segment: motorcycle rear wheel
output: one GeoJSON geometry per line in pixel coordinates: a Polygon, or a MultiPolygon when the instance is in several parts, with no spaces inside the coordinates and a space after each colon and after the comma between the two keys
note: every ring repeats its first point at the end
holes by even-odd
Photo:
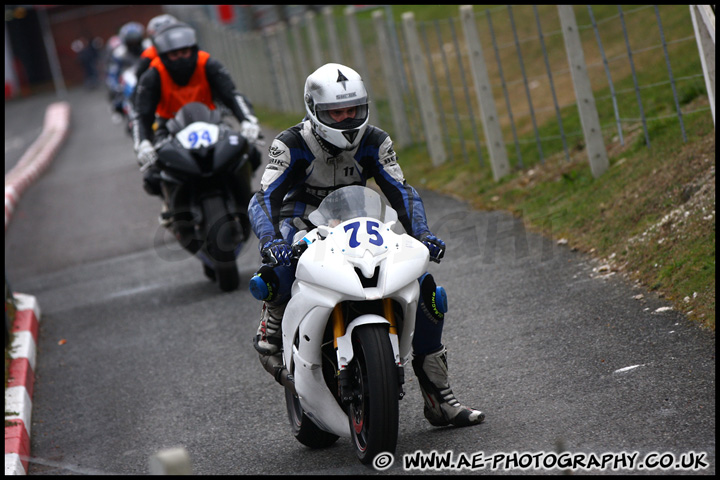
{"type": "Polygon", "coordinates": [[[325,448],[335,443],[339,437],[331,433],[322,430],[314,424],[310,418],[306,416],[300,404],[298,397],[285,388],[286,403],[288,415],[290,422],[293,435],[298,441],[304,445],[314,449],[321,448],[325,448]]]}
{"type": "Polygon", "coordinates": [[[354,358],[348,367],[350,369],[352,386],[355,393],[354,400],[347,408],[351,434],[359,460],[365,464],[372,462],[376,455],[382,452],[395,453],[398,434],[399,412],[398,369],[394,361],[393,352],[386,325],[369,324],[357,327],[353,332],[353,342],[354,358]]]}
{"type": "Polygon", "coordinates": [[[235,226],[230,223],[235,221],[227,210],[224,200],[220,197],[209,197],[203,200],[202,205],[205,224],[205,229],[207,234],[205,248],[212,262],[218,284],[222,291],[232,291],[237,289],[239,285],[239,274],[234,253],[235,239],[235,226]]]}

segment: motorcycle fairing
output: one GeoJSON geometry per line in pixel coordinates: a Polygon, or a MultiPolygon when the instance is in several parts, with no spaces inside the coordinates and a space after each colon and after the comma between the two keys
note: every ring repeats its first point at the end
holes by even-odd
{"type": "MultiPolygon", "coordinates": [[[[316,229],[325,236],[306,235],[318,239],[311,243],[299,260],[291,297],[283,317],[283,353],[285,364],[295,379],[295,387],[304,411],[322,429],[344,437],[350,436],[347,416],[325,384],[323,377],[321,347],[326,326],[334,306],[345,301],[368,301],[389,298],[401,305],[404,322],[403,331],[413,333],[419,295],[419,285],[417,280],[427,269],[429,256],[427,248],[409,235],[392,232],[392,223],[383,224],[369,217],[345,221],[333,228],[316,229]],[[368,279],[377,268],[379,273],[376,286],[364,287],[360,275],[368,279]]],[[[368,314],[357,317],[347,326],[345,335],[338,338],[338,364],[342,370],[353,359],[352,328],[367,323],[389,323],[382,316],[368,314]]],[[[412,334],[389,334],[396,364],[401,365],[407,362],[412,350],[412,334]]]]}
{"type": "MultiPolygon", "coordinates": [[[[247,141],[244,137],[235,133],[229,133],[221,137],[221,139],[215,146],[213,158],[213,170],[217,172],[225,170],[237,158],[243,155],[248,148],[247,141]]],[[[237,169],[241,168],[247,160],[247,155],[234,167],[237,169]]]]}
{"type": "Polygon", "coordinates": [[[198,176],[202,175],[202,171],[190,152],[178,146],[180,142],[174,139],[169,142],[161,146],[158,150],[158,159],[161,169],[193,176],[198,176]]]}
{"type": "MultiPolygon", "coordinates": [[[[246,152],[248,146],[245,138],[234,132],[221,129],[216,125],[196,122],[177,133],[173,139],[161,145],[158,149],[158,158],[161,168],[191,176],[205,176],[222,172],[246,152]],[[192,153],[198,152],[200,160],[192,153]]],[[[240,168],[248,158],[242,158],[235,168],[240,168]]]]}
{"type": "Polygon", "coordinates": [[[361,218],[346,221],[331,229],[326,230],[327,235],[311,243],[298,263],[296,278],[342,293],[349,300],[371,300],[383,298],[407,285],[424,274],[429,262],[427,248],[420,242],[406,234],[397,234],[392,229],[392,222],[383,224],[371,218],[361,218]],[[358,274],[370,279],[379,266],[379,274],[376,287],[364,287],[358,274]]]}

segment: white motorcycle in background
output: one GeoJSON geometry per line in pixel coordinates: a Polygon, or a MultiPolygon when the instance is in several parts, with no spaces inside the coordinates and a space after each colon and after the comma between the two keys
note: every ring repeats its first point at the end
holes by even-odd
{"type": "MultiPolygon", "coordinates": [[[[399,418],[398,403],[403,395],[404,365],[410,358],[420,291],[418,279],[427,271],[430,253],[423,244],[407,234],[397,224],[397,214],[375,190],[359,186],[347,186],[332,192],[308,218],[316,227],[294,244],[293,250],[299,258],[291,298],[287,305],[282,322],[283,351],[273,356],[260,356],[261,363],[286,389],[287,408],[294,436],[303,444],[312,448],[331,446],[339,437],[351,437],[361,463],[370,463],[379,452],[395,452],[399,418]]],[[[438,287],[439,298],[446,302],[444,289],[438,287]]]]}

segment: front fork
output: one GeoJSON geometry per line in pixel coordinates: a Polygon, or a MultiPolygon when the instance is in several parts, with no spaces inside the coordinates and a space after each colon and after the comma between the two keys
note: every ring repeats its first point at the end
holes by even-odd
{"type": "MultiPolygon", "coordinates": [[[[351,384],[351,377],[346,365],[341,365],[338,356],[338,369],[337,374],[340,399],[344,406],[353,402],[356,397],[356,393],[351,384]]],[[[346,331],[346,326],[344,317],[340,303],[334,307],[332,314],[333,340],[335,350],[337,355],[338,347],[337,339],[345,335],[346,331]]],[[[390,323],[389,329],[389,333],[397,335],[397,327],[391,299],[383,299],[383,310],[385,319],[390,323]]],[[[403,388],[404,380],[404,369],[402,364],[398,364],[398,383],[399,399],[403,398],[405,393],[403,388]]]]}

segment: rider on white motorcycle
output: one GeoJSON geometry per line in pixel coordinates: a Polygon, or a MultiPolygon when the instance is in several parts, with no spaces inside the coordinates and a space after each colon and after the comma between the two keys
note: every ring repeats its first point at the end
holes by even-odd
{"type": "MultiPolygon", "coordinates": [[[[368,95],[362,79],[356,71],[344,65],[329,63],[319,68],[306,79],[304,94],[307,116],[302,122],[280,133],[274,140],[269,150],[270,161],[261,180],[261,189],[251,200],[248,209],[254,232],[260,240],[259,245],[264,265],[260,274],[271,294],[264,299],[260,323],[254,342],[256,350],[264,355],[275,355],[282,344],[281,323],[294,277],[291,244],[296,233],[310,226],[308,216],[330,192],[347,185],[365,185],[368,178],[373,178],[396,211],[405,230],[427,246],[432,259],[439,262],[445,252],[445,244],[429,230],[422,200],[415,189],[406,182],[387,132],[369,124],[368,95]]],[[[449,385],[447,363],[447,351],[441,340],[444,317],[443,308],[436,308],[436,284],[431,274],[427,273],[420,278],[421,294],[413,341],[413,369],[419,380],[425,403],[424,414],[431,424],[436,426],[453,425],[459,427],[480,424],[484,419],[484,413],[460,404],[449,385]]]]}

